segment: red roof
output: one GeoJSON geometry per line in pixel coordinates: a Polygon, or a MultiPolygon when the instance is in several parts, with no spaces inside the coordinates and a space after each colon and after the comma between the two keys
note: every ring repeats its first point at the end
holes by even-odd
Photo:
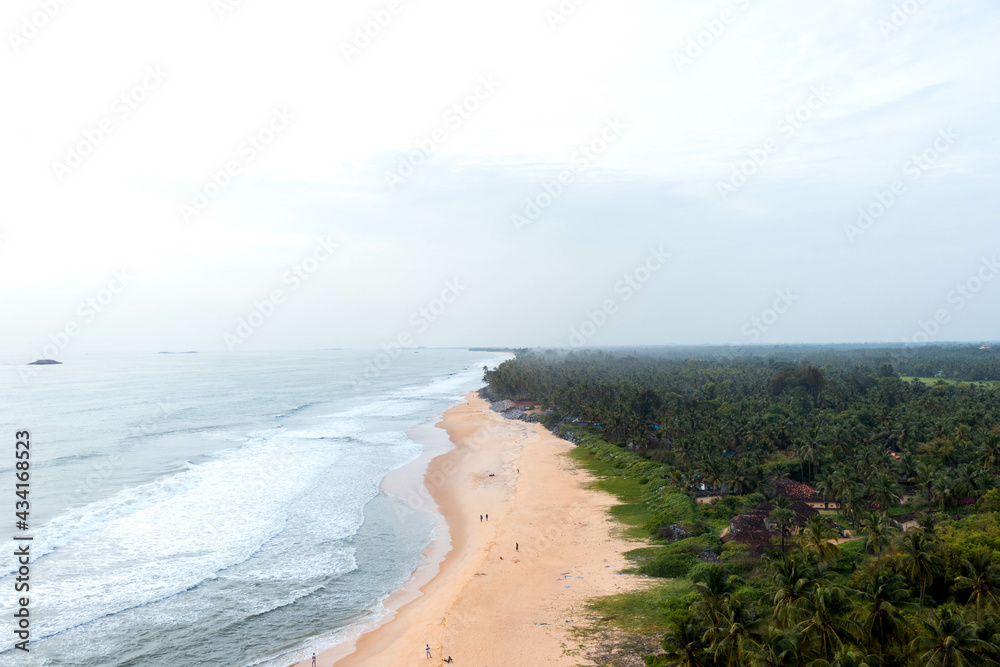
{"type": "Polygon", "coordinates": [[[777,495],[784,497],[790,500],[811,501],[817,501],[821,499],[817,490],[805,484],[791,480],[783,479],[774,482],[775,491],[777,495]]]}

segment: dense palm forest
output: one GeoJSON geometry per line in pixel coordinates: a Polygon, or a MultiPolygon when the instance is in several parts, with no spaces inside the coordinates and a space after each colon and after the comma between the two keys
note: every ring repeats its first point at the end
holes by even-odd
{"type": "Polygon", "coordinates": [[[638,572],[685,582],[680,592],[648,613],[662,616],[663,650],[647,658],[649,665],[860,666],[1000,664],[1000,401],[1000,391],[991,383],[954,381],[996,378],[997,354],[977,347],[923,348],[905,358],[881,350],[811,349],[785,356],[727,356],[715,354],[577,353],[566,355],[522,353],[486,375],[493,397],[532,401],[545,411],[544,424],[565,436],[571,434],[588,456],[613,472],[617,488],[627,488],[639,516],[652,545],[633,554],[638,572]],[[798,519],[780,490],[788,479],[804,483],[838,505],[834,512],[798,519]],[[726,532],[755,514],[767,528],[763,545],[741,544],[726,532]],[[723,496],[703,505],[693,499],[707,494],[723,496]]]}

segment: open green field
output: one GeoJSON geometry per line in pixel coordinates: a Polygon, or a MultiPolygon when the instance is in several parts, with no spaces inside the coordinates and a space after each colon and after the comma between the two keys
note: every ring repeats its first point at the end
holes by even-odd
{"type": "Polygon", "coordinates": [[[984,381],[968,382],[963,380],[953,379],[949,379],[942,377],[929,378],[909,376],[900,376],[900,379],[906,382],[911,382],[914,380],[918,380],[926,385],[933,386],[940,382],[948,384],[963,384],[967,383],[972,384],[982,384],[995,387],[1000,385],[1000,381],[984,381]]]}
{"type": "Polygon", "coordinates": [[[642,527],[655,516],[644,496],[644,487],[636,477],[626,476],[626,471],[616,467],[611,463],[588,452],[582,446],[570,451],[569,456],[584,468],[601,478],[593,483],[594,488],[613,494],[618,498],[621,504],[612,507],[609,512],[615,519],[628,527],[624,532],[625,537],[639,539],[648,538],[649,532],[642,527]]]}

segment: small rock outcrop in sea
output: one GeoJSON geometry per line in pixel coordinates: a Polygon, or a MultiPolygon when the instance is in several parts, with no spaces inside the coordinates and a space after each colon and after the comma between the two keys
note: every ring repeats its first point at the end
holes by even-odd
{"type": "Polygon", "coordinates": [[[58,361],[50,359],[41,359],[30,363],[27,365],[60,365],[63,363],[58,361]]]}

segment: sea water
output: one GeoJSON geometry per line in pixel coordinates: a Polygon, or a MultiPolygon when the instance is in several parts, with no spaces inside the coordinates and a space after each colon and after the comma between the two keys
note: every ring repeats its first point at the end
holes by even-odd
{"type": "Polygon", "coordinates": [[[7,519],[0,518],[0,600],[0,665],[106,666],[283,665],[337,643],[382,613],[381,602],[408,580],[433,536],[433,517],[402,510],[404,502],[379,490],[385,474],[417,458],[422,447],[406,435],[413,426],[431,421],[482,383],[483,366],[500,363],[501,355],[463,350],[406,350],[394,359],[360,351],[225,355],[209,354],[84,355],[60,366],[0,365],[0,449],[0,498],[7,496],[7,519]],[[14,432],[25,429],[31,433],[29,530],[15,529],[14,432]],[[31,536],[30,593],[15,593],[14,535],[31,536]],[[13,612],[19,596],[29,597],[31,652],[16,651],[13,612]]]}

